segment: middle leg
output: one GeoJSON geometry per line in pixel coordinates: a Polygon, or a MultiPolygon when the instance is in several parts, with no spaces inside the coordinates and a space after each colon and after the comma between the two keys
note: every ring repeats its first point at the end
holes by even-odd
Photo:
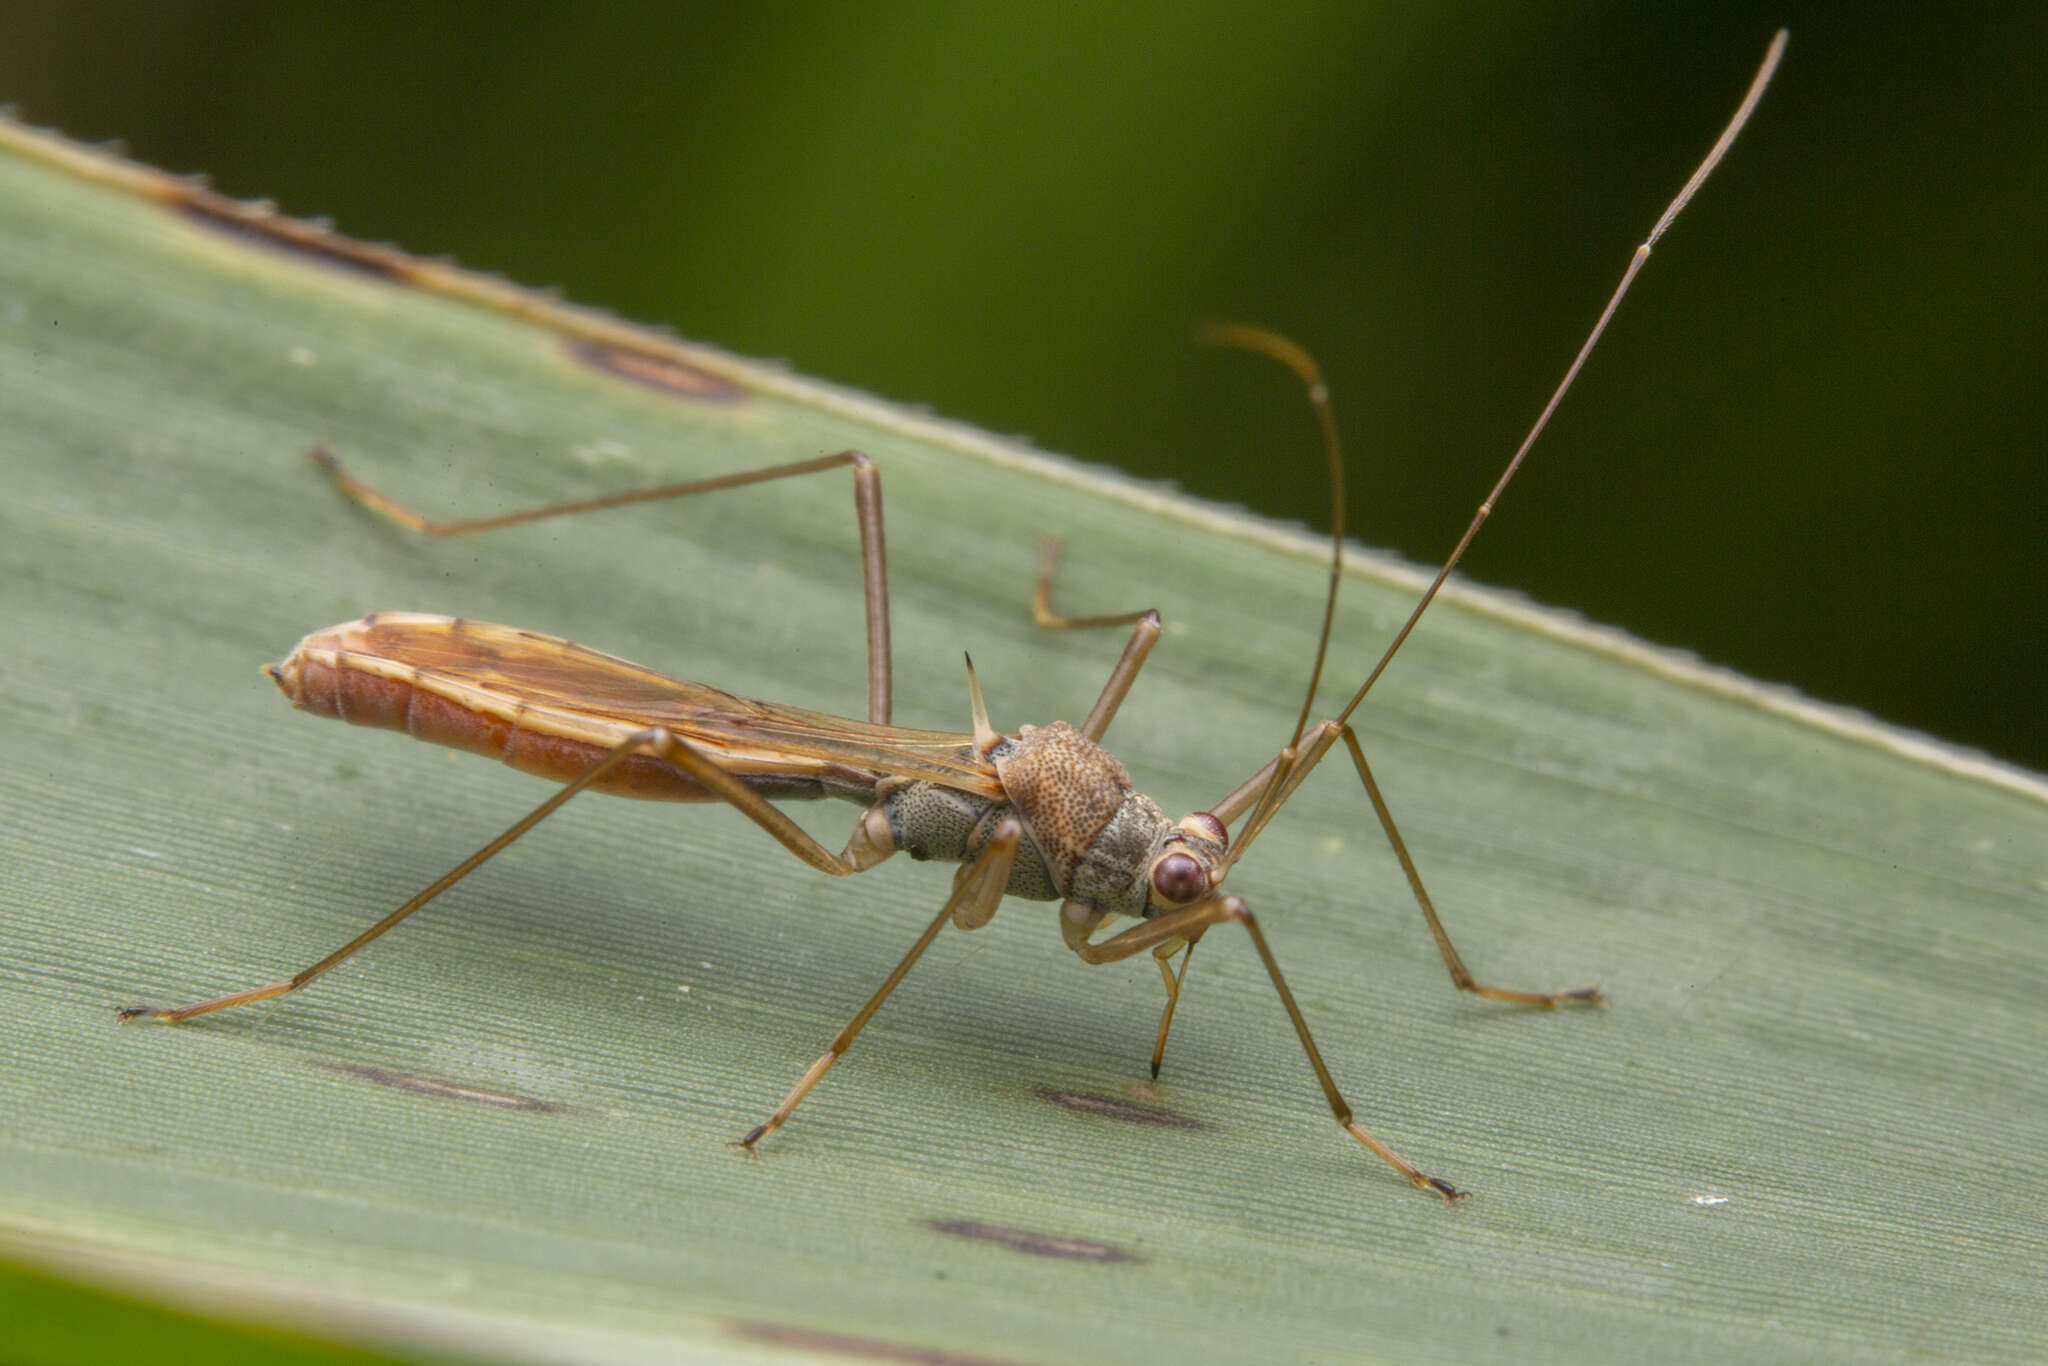
{"type": "Polygon", "coordinates": [[[952,895],[877,990],[834,1037],[825,1052],[810,1066],[769,1118],[732,1145],[754,1155],[759,1142],[784,1124],[794,1109],[846,1051],[946,925],[957,917],[963,925],[973,926],[985,923],[1003,894],[1022,838],[1022,824],[1012,816],[1002,821],[990,841],[974,861],[960,869],[952,895]]]}

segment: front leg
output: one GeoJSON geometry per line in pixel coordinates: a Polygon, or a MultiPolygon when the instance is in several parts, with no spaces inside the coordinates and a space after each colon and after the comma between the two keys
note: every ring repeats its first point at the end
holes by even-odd
{"type": "Polygon", "coordinates": [[[1562,1004],[1604,1004],[1605,998],[1597,984],[1547,992],[1535,992],[1491,986],[1478,982],[1463,962],[1443,926],[1364,755],[1356,734],[1349,725],[1344,725],[1341,733],[1376,813],[1405,874],[1457,989],[1486,999],[1553,1009],[1562,1004]]]}
{"type": "Polygon", "coordinates": [[[1196,939],[1213,925],[1230,921],[1242,926],[1250,936],[1276,990],[1336,1121],[1352,1136],[1416,1186],[1451,1202],[1465,1195],[1447,1181],[1427,1175],[1357,1123],[1314,1042],[1305,1019],[1254,916],[1237,896],[1222,896],[1156,915],[1096,944],[1089,937],[1104,917],[1098,910],[1069,901],[1062,909],[1062,926],[1068,945],[1087,963],[1114,962],[1166,944],[1196,939]]]}

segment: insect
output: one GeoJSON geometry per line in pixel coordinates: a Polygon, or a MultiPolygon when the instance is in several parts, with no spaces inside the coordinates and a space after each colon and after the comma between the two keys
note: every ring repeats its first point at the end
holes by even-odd
{"type": "MultiPolygon", "coordinates": [[[[1221,889],[1229,873],[1316,766],[1341,743],[1351,759],[1457,988],[1486,998],[1546,1008],[1601,1000],[1597,986],[1536,993],[1479,983],[1452,945],[1348,721],[1415,627],[1533,446],[1659,239],[1732,144],[1779,63],[1787,36],[1777,33],[1731,122],[1636,253],[1564,377],[1442,567],[1364,681],[1336,717],[1309,724],[1331,633],[1343,552],[1342,497],[1335,498],[1330,585],[1307,695],[1287,745],[1209,809],[1174,819],[1143,794],[1100,743],[1161,631],[1158,613],[1066,619],[1050,607],[1056,548],[1048,544],[1033,601],[1038,622],[1052,628],[1132,625],[1130,640],[1086,719],[998,733],[990,726],[970,660],[971,733],[912,730],[891,725],[891,662],[879,471],[854,451],[771,468],[475,519],[434,522],[356,479],[324,448],[313,453],[344,495],[422,534],[444,536],[837,469],[851,470],[860,535],[867,633],[868,715],[864,722],[758,701],[668,677],[565,640],[487,623],[413,613],[381,613],[310,634],[270,674],[295,707],[488,755],[563,785],[522,819],[348,943],[287,979],[175,1008],[126,1007],[119,1016],[173,1022],[294,993],[378,938],[585,790],[656,799],[729,802],[803,862],[835,877],[865,872],[896,852],[959,863],[952,892],[899,962],[768,1117],[737,1142],[750,1153],[784,1122],[842,1055],[943,929],[985,926],[1005,895],[1061,903],[1057,921],[1068,948],[1092,965],[1152,954],[1167,991],[1151,1066],[1156,1077],[1192,947],[1218,924],[1242,926],[1267,973],[1337,1124],[1417,1187],[1455,1201],[1463,1192],[1411,1164],[1356,1121],[1321,1054],[1261,926],[1244,900],[1221,889]],[[862,807],[850,840],[835,854],[777,808],[776,799],[849,799],[862,807]]],[[[1221,328],[1214,339],[1270,355],[1303,378],[1322,425],[1333,487],[1342,467],[1326,390],[1312,360],[1291,342],[1252,328],[1221,328]]]]}

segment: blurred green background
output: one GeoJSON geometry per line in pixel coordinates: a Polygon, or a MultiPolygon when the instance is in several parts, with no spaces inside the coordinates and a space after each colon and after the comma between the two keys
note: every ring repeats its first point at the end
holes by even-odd
{"type": "MultiPolygon", "coordinates": [[[[1286,330],[1327,367],[1351,441],[1354,534],[1421,560],[1440,559],[1549,390],[1639,239],[1732,108],[1775,25],[1794,30],[1788,63],[1741,146],[1662,248],[1547,442],[1466,563],[1473,576],[2030,765],[2048,768],[2042,363],[2048,11],[2036,4],[1352,5],[891,5],[387,6],[13,1],[0,10],[0,98],[79,138],[124,138],[136,157],[422,253],[440,253],[720,344],[1278,516],[1327,524],[1312,425],[1290,381],[1261,363],[1189,345],[1200,320],[1248,318],[1286,330]]],[[[1339,682],[1381,644],[1342,642],[1339,682]]]]}

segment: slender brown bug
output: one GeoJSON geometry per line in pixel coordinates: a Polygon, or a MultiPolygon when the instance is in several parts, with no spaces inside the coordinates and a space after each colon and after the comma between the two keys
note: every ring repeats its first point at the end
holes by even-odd
{"type": "MultiPolygon", "coordinates": [[[[446,537],[630,503],[697,494],[843,467],[853,471],[867,618],[868,718],[863,722],[748,699],[661,675],[558,638],[450,617],[384,612],[308,635],[270,675],[298,708],[483,754],[564,784],[559,791],[445,875],[341,948],[287,979],[177,1008],[129,1007],[120,1016],[171,1022],[284,995],[307,985],[462,879],[584,789],[652,799],[727,801],[813,868],[839,877],[865,871],[895,852],[961,863],[952,893],[909,950],[765,1121],[738,1141],[749,1152],[780,1125],[843,1053],[948,922],[968,931],[988,923],[1004,895],[1062,903],[1058,922],[1067,946],[1089,964],[1153,954],[1167,993],[1152,1063],[1156,1076],[1191,947],[1219,923],[1242,925],[1266,970],[1338,1124],[1417,1186],[1454,1200],[1461,1192],[1410,1164],[1353,1120],[1259,924],[1242,899],[1220,890],[1229,872],[1312,770],[1341,742],[1350,756],[1458,990],[1540,1008],[1602,999],[1595,986],[1536,993],[1480,984],[1454,950],[1348,722],[1441,588],[1561,401],[1656,243],[1726,152],[1762,95],[1786,44],[1779,32],[1731,122],[1640,247],[1559,385],[1456,546],[1363,683],[1334,719],[1308,723],[1330,639],[1344,547],[1339,495],[1323,624],[1306,697],[1287,746],[1209,809],[1173,819],[1140,792],[1100,743],[1161,631],[1154,611],[1104,618],[1061,618],[1049,605],[1055,553],[1047,547],[1033,603],[1038,622],[1050,628],[1133,625],[1131,640],[1086,719],[998,734],[990,726],[969,664],[972,733],[916,731],[891,725],[891,659],[879,471],[856,451],[749,472],[462,521],[432,521],[358,481],[324,448],[314,455],[347,496],[421,534],[446,537]],[[774,800],[830,796],[863,806],[851,839],[835,855],[772,804],[774,800]],[[1119,917],[1138,923],[1099,940],[1094,936],[1119,917]]],[[[1214,339],[1274,356],[1303,378],[1321,423],[1333,486],[1341,484],[1341,464],[1327,392],[1312,360],[1291,342],[1252,328],[1220,328],[1214,339]]]]}

